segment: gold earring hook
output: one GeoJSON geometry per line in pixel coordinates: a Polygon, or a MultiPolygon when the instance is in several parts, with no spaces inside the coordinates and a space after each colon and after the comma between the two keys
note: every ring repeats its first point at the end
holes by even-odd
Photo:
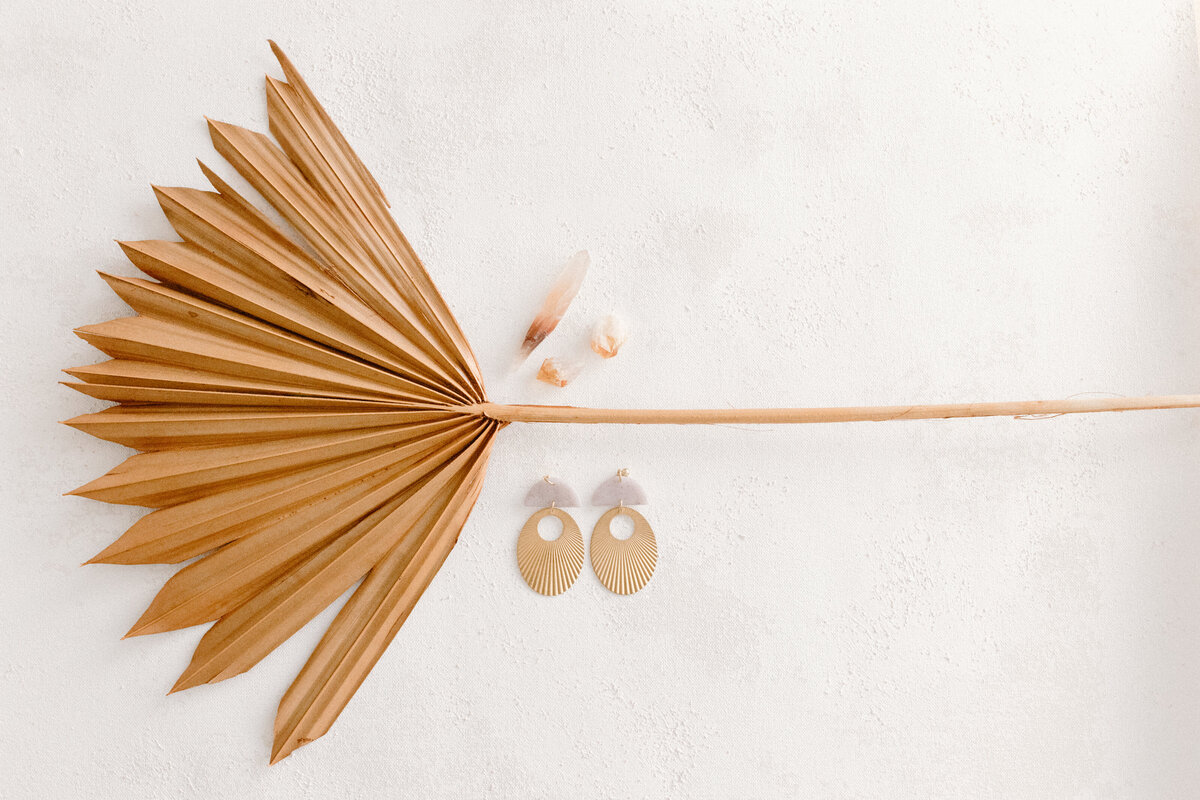
{"type": "MultiPolygon", "coordinates": [[[[543,480],[549,485],[556,485],[556,483],[550,479],[550,475],[543,475],[543,480]]],[[[549,508],[554,509],[556,508],[556,499],[552,499],[549,508]]]]}

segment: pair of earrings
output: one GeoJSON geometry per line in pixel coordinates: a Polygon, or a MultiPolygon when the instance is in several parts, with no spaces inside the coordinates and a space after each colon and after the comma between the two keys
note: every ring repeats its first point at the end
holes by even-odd
{"type": "MultiPolygon", "coordinates": [[[[602,584],[612,592],[624,595],[635,593],[650,580],[657,563],[657,546],[654,534],[646,518],[629,506],[646,504],[646,493],[621,469],[615,476],[598,487],[592,497],[592,506],[611,506],[596,523],[590,542],[592,568],[602,584]],[[633,521],[633,534],[625,539],[618,539],[611,533],[610,522],[622,514],[633,521]]],[[[533,590],[548,596],[560,594],[572,586],[581,572],[584,559],[584,544],[579,525],[562,507],[576,507],[581,504],[574,490],[547,475],[530,489],[525,499],[525,505],[540,507],[523,526],[517,544],[517,561],[522,576],[533,590]],[[545,540],[538,531],[540,520],[552,515],[562,523],[562,533],[556,540],[545,540]]]]}

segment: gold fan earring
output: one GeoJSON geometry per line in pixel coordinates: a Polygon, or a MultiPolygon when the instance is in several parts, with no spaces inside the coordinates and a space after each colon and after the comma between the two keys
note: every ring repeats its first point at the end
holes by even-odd
{"type": "Polygon", "coordinates": [[[566,591],[575,581],[581,572],[584,560],[584,544],[580,528],[576,522],[563,508],[580,506],[578,496],[571,488],[548,475],[528,490],[524,503],[541,508],[530,516],[520,532],[517,545],[517,561],[521,574],[531,589],[543,595],[554,596],[566,591]],[[539,523],[549,515],[561,521],[562,530],[560,535],[552,540],[545,539],[539,531],[539,523]]]}
{"type": "Polygon", "coordinates": [[[623,595],[635,593],[645,586],[653,574],[657,563],[657,546],[654,533],[645,517],[629,506],[646,504],[646,495],[639,485],[628,477],[628,470],[621,468],[614,477],[597,487],[592,498],[592,506],[613,506],[600,517],[593,531],[590,542],[590,556],[593,569],[601,583],[612,592],[623,595]],[[618,539],[612,534],[610,524],[618,516],[625,516],[633,520],[633,533],[628,538],[618,539]]]}

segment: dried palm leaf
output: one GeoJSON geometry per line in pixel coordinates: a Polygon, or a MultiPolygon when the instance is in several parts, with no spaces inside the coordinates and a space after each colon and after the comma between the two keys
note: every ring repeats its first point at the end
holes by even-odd
{"type": "MultiPolygon", "coordinates": [[[[154,187],[161,207],[182,241],[124,242],[121,249],[151,280],[103,276],[137,315],[83,328],[78,333],[113,360],[66,371],[78,380],[65,385],[119,406],[67,421],[85,432],[144,451],[73,493],[105,501],[155,508],[91,561],[116,564],[192,562],[170,579],[129,633],[134,636],[214,621],[174,689],[225,679],[250,668],[361,579],[283,699],[276,720],[272,763],[326,732],[382,654],[448,555],[479,493],[494,436],[510,422],[743,423],[822,422],[1069,413],[1200,406],[1200,396],[827,409],[617,410],[489,404],[474,356],[446,303],[388,211],[386,198],[285,55],[272,43],[287,82],[267,79],[267,104],[273,137],[210,120],[213,145],[289,225],[282,229],[204,164],[200,167],[215,191],[154,187]]],[[[569,265],[525,338],[525,355],[553,329],[583,280],[584,253],[569,265]]]]}

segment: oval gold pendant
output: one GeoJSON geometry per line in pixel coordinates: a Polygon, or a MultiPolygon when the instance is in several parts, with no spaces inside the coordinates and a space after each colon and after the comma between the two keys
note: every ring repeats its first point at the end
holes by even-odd
{"type": "Polygon", "coordinates": [[[657,561],[657,546],[654,534],[647,520],[639,513],[627,506],[610,509],[601,516],[596,525],[591,538],[591,562],[595,573],[602,584],[612,592],[623,595],[635,593],[645,586],[654,572],[657,561]],[[626,540],[617,539],[611,534],[610,525],[612,519],[621,514],[629,516],[634,522],[634,533],[626,540]]]}
{"type": "Polygon", "coordinates": [[[518,538],[517,549],[518,566],[524,579],[533,590],[547,596],[557,595],[569,588],[579,576],[584,562],[584,543],[579,526],[569,514],[557,507],[547,507],[535,512],[524,525],[518,538]],[[558,518],[562,524],[562,532],[556,540],[545,540],[538,531],[538,523],[549,514],[558,518]]]}

